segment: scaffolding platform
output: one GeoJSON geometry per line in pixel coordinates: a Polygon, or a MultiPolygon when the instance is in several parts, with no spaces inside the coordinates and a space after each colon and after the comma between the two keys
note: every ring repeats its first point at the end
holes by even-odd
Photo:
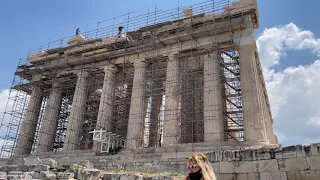
{"type": "Polygon", "coordinates": [[[124,138],[111,132],[109,132],[106,130],[93,130],[95,131],[91,131],[90,134],[93,134],[93,141],[96,142],[97,142],[98,148],[100,151],[100,153],[109,153],[110,151],[111,150],[125,147],[125,142],[124,138]]]}

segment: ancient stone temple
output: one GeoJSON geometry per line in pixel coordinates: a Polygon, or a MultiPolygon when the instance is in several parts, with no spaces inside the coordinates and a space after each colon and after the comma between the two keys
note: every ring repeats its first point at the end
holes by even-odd
{"type": "Polygon", "coordinates": [[[3,157],[47,156],[84,155],[115,157],[114,153],[130,159],[142,158],[144,154],[170,153],[160,157],[186,157],[197,151],[209,152],[216,149],[227,150],[246,148],[279,147],[277,139],[273,132],[273,121],[253,31],[259,27],[259,14],[256,0],[242,0],[232,3],[225,0],[209,1],[190,6],[167,11],[159,11],[125,19],[107,27],[81,33],[77,32],[76,36],[52,42],[30,52],[28,58],[20,62],[15,75],[11,99],[14,103],[13,109],[7,110],[5,119],[9,120],[1,126],[6,133],[1,151],[3,157]]]}

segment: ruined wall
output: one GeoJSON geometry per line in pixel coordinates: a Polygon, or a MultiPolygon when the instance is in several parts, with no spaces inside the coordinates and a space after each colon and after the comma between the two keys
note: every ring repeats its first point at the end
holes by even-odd
{"type": "Polygon", "coordinates": [[[219,179],[227,179],[246,180],[246,179],[263,180],[316,180],[320,179],[320,144],[315,144],[308,146],[294,146],[283,148],[254,150],[236,151],[217,151],[206,154],[212,163],[213,161],[213,166],[219,179]]]}
{"type": "MultiPolygon", "coordinates": [[[[212,165],[217,176],[218,180],[295,180],[320,180],[320,144],[313,144],[309,146],[292,146],[284,148],[261,149],[255,150],[218,151],[207,153],[207,155],[212,165]]],[[[163,160],[156,160],[154,157],[153,160],[136,161],[133,163],[108,162],[96,164],[100,168],[111,169],[116,167],[119,168],[132,168],[148,170],[171,171],[175,172],[186,173],[186,159],[182,158],[178,159],[173,159],[165,161],[163,160]]]]}
{"type": "MultiPolygon", "coordinates": [[[[282,148],[257,149],[214,151],[206,153],[210,162],[211,162],[218,180],[320,180],[320,143],[307,146],[301,146],[301,145],[282,148]]],[[[139,154],[128,154],[122,153],[118,155],[100,156],[96,156],[93,154],[86,154],[75,151],[75,153],[66,155],[64,154],[50,154],[49,157],[57,161],[59,165],[71,165],[75,163],[80,163],[84,160],[88,160],[92,162],[94,167],[101,170],[109,170],[130,169],[159,171],[187,173],[186,164],[186,157],[193,153],[189,151],[181,152],[175,152],[168,149],[164,152],[156,148],[156,152],[152,151],[139,154]]],[[[13,166],[5,165],[4,159],[1,163],[0,172],[10,173],[7,167],[14,167],[15,172],[20,167],[24,167],[25,163],[20,165],[16,160],[13,166]],[[3,168],[8,170],[3,170],[3,168]]],[[[201,152],[201,149],[196,150],[201,152]]]]}

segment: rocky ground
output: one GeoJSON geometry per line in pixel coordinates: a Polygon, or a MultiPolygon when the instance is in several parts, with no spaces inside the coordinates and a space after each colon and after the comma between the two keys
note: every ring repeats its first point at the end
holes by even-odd
{"type": "Polygon", "coordinates": [[[105,171],[94,168],[92,163],[86,160],[78,164],[73,164],[69,165],[65,164],[59,164],[55,161],[51,159],[42,159],[34,158],[32,159],[25,159],[24,165],[16,166],[18,165],[8,165],[0,167],[0,180],[34,180],[38,179],[49,180],[68,180],[72,179],[87,180],[148,180],[184,180],[185,176],[182,174],[161,172],[151,171],[142,171],[131,169],[121,170],[105,171]]]}

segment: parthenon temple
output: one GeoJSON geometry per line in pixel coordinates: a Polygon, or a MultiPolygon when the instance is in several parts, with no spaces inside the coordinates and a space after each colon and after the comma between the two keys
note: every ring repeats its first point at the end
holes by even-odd
{"type": "Polygon", "coordinates": [[[121,19],[114,21],[112,25],[102,28],[103,23],[95,30],[78,33],[74,36],[51,42],[47,45],[32,50],[26,59],[21,59],[16,72],[9,100],[13,102],[13,108],[7,110],[1,132],[5,132],[4,141],[1,151],[1,156],[14,157],[22,157],[35,154],[83,151],[93,152],[97,155],[121,152],[136,152],[148,149],[158,149],[172,147],[197,147],[204,150],[219,147],[235,148],[240,147],[248,148],[257,147],[279,146],[277,138],[273,132],[273,120],[253,30],[259,28],[259,13],[256,0],[241,0],[237,2],[226,0],[211,0],[195,5],[150,13],[133,17],[129,14],[121,19]]]}

